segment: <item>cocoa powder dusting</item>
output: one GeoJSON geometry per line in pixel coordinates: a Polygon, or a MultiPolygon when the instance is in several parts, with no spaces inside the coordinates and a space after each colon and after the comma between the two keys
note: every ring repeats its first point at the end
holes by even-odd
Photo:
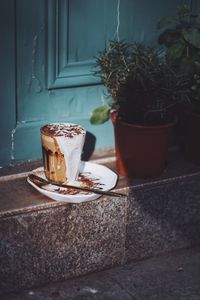
{"type": "Polygon", "coordinates": [[[41,130],[42,133],[51,136],[64,136],[69,138],[73,138],[73,137],[78,135],[83,134],[85,135],[85,131],[84,128],[79,125],[75,124],[67,124],[61,123],[57,124],[51,123],[53,124],[48,124],[42,127],[41,130]]]}
{"type": "Polygon", "coordinates": [[[75,195],[81,192],[78,190],[77,190],[70,188],[63,188],[65,189],[61,188],[58,188],[54,190],[60,194],[67,195],[75,195]]]}
{"type": "MultiPolygon", "coordinates": [[[[78,178],[78,180],[80,184],[81,187],[93,188],[102,189],[102,185],[104,185],[105,184],[99,183],[99,179],[92,178],[88,177],[83,174],[80,174],[78,178]]],[[[89,192],[85,191],[78,190],[71,188],[64,188],[60,187],[62,188],[58,188],[54,190],[60,194],[67,195],[75,195],[80,193],[85,194],[89,194],[89,192]]]]}

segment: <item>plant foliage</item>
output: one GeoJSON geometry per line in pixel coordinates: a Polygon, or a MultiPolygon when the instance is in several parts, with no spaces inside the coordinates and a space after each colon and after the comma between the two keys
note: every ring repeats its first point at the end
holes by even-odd
{"type": "Polygon", "coordinates": [[[107,87],[108,91],[112,98],[112,102],[110,106],[105,106],[94,111],[91,118],[92,124],[99,124],[104,122],[109,118],[109,109],[116,109],[119,114],[119,118],[123,121],[130,123],[145,124],[159,124],[168,121],[170,113],[175,106],[180,101],[187,101],[187,87],[188,83],[184,76],[176,74],[166,63],[161,61],[160,54],[155,48],[145,46],[139,43],[129,44],[123,41],[111,41],[109,47],[100,52],[96,59],[96,63],[98,70],[95,74],[101,77],[103,84],[107,87]]]}
{"type": "Polygon", "coordinates": [[[190,95],[191,103],[194,107],[200,111],[200,86],[199,82],[200,74],[200,21],[198,15],[193,13],[190,7],[186,5],[177,6],[177,10],[175,15],[167,17],[163,17],[158,23],[157,28],[162,30],[158,40],[160,44],[166,46],[166,60],[168,64],[172,67],[174,71],[179,73],[183,73],[187,76],[190,81],[190,95]]]}

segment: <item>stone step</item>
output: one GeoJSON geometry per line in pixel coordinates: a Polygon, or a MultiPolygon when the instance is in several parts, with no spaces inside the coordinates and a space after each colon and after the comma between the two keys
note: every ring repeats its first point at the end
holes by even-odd
{"type": "Polygon", "coordinates": [[[68,299],[73,300],[87,299],[85,300],[131,300],[135,299],[140,300],[173,300],[177,299],[188,300],[200,300],[200,247],[187,249],[179,250],[158,256],[138,262],[134,262],[115,268],[98,272],[56,283],[46,285],[42,287],[11,293],[2,294],[2,300],[51,300],[53,299],[64,300],[68,299]]]}
{"type": "MultiPolygon", "coordinates": [[[[79,204],[68,204],[54,201],[41,195],[26,183],[26,172],[0,177],[0,289],[1,293],[39,286],[53,282],[63,280],[93,272],[110,268],[134,261],[140,260],[163,253],[200,244],[200,168],[175,159],[173,165],[158,179],[136,180],[121,177],[115,190],[123,192],[128,195],[122,198],[102,197],[96,200],[79,204]]],[[[113,163],[108,164],[109,168],[114,168],[113,163]]]]}

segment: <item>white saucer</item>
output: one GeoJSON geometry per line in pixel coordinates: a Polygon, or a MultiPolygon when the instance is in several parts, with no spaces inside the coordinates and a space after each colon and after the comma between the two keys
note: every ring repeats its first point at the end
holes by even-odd
{"type": "MultiPolygon", "coordinates": [[[[83,162],[83,160],[80,164],[80,174],[94,183],[94,188],[100,188],[100,186],[102,191],[107,191],[115,187],[118,178],[117,174],[108,168],[104,166],[97,164],[89,162],[83,162]]],[[[61,188],[66,194],[60,193],[59,187],[54,185],[48,184],[41,188],[35,184],[27,178],[28,183],[41,193],[46,196],[57,201],[72,203],[79,203],[94,200],[102,196],[98,194],[79,191],[74,195],[70,194],[67,189],[61,188]]],[[[35,174],[41,177],[46,179],[43,166],[32,171],[31,173],[35,174]]],[[[77,181],[74,184],[81,186],[81,181],[77,181]]]]}

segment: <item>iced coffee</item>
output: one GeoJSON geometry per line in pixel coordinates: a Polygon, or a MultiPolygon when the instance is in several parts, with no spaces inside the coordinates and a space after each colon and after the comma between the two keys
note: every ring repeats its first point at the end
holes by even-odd
{"type": "Polygon", "coordinates": [[[67,182],[67,183],[74,182],[78,178],[79,172],[79,166],[86,133],[85,129],[79,125],[75,124],[65,123],[54,123],[45,125],[41,129],[41,137],[42,143],[43,161],[45,174],[47,178],[56,182],[62,183],[67,182]]]}

